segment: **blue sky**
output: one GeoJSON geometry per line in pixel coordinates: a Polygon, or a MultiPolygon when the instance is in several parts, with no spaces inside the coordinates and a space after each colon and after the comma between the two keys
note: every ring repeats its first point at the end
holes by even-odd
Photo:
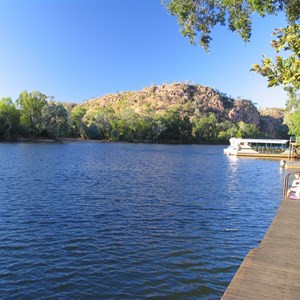
{"type": "Polygon", "coordinates": [[[245,44],[238,35],[220,26],[213,31],[210,53],[206,53],[201,47],[191,46],[188,40],[180,34],[176,18],[169,15],[159,0],[0,0],[0,98],[8,96],[15,100],[23,90],[31,91],[38,90],[49,96],[53,96],[57,101],[76,102],[81,103],[85,100],[111,93],[124,91],[139,90],[152,84],[160,84],[186,81],[214,88],[235,98],[240,97],[252,100],[259,107],[284,107],[287,97],[282,88],[267,88],[267,82],[263,77],[250,71],[251,65],[260,61],[263,53],[274,57],[273,49],[270,47],[273,28],[286,25],[283,16],[260,18],[255,18],[253,22],[253,34],[250,43],[245,44]]]}

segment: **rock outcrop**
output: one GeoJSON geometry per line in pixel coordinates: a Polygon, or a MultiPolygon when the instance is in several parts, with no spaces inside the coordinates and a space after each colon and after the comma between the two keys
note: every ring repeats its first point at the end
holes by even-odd
{"type": "Polygon", "coordinates": [[[192,114],[196,112],[204,115],[210,112],[214,112],[218,117],[225,118],[233,122],[242,121],[253,124],[259,125],[259,114],[255,106],[248,100],[235,100],[211,88],[199,85],[195,85],[178,83],[166,84],[159,86],[155,85],[147,87],[140,91],[134,92],[120,92],[115,94],[111,94],[89,100],[82,105],[89,109],[93,109],[100,106],[101,108],[110,107],[117,110],[120,109],[129,108],[141,113],[158,113],[161,111],[173,109],[180,107],[181,110],[192,114]]]}
{"type": "Polygon", "coordinates": [[[260,125],[261,131],[265,133],[266,137],[271,138],[286,138],[288,135],[288,129],[287,125],[284,125],[283,122],[284,113],[284,109],[276,108],[268,108],[264,109],[260,109],[259,111],[260,115],[260,125]]]}
{"type": "Polygon", "coordinates": [[[123,111],[129,109],[141,115],[149,115],[151,116],[163,113],[170,110],[176,110],[182,115],[189,117],[196,115],[202,117],[213,113],[219,122],[226,120],[235,123],[242,121],[246,123],[255,125],[265,133],[266,137],[273,138],[281,138],[287,136],[287,127],[282,125],[283,115],[283,111],[278,109],[258,110],[254,104],[249,100],[241,99],[233,99],[225,94],[211,88],[194,84],[172,83],[174,84],[153,85],[136,92],[120,92],[89,100],[81,105],[89,111],[99,109],[109,108],[115,111],[123,111]]]}
{"type": "Polygon", "coordinates": [[[258,126],[260,125],[260,115],[257,109],[253,104],[253,103],[247,100],[244,100],[241,99],[234,101],[234,106],[233,108],[229,110],[228,115],[229,120],[232,122],[244,121],[244,122],[258,126]]]}

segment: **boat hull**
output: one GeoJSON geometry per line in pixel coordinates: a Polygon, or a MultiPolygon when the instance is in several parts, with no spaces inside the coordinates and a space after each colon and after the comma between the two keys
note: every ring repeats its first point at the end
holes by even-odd
{"type": "Polygon", "coordinates": [[[259,153],[255,154],[251,153],[242,153],[232,154],[224,153],[231,156],[249,157],[268,158],[276,158],[280,159],[285,158],[289,158],[291,157],[287,154],[265,154],[259,153]]]}

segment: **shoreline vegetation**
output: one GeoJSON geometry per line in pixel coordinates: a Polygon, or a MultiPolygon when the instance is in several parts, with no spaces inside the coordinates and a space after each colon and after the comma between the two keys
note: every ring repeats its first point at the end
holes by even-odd
{"type": "Polygon", "coordinates": [[[0,144],[3,143],[54,143],[58,143],[79,142],[86,143],[84,142],[103,143],[117,143],[146,144],[159,144],[180,145],[191,145],[195,144],[210,145],[224,145],[224,146],[229,144],[229,142],[227,143],[180,143],[176,141],[171,141],[163,143],[159,143],[157,142],[155,143],[151,141],[136,141],[114,140],[103,140],[80,138],[69,138],[67,137],[58,139],[50,138],[43,138],[39,137],[35,138],[31,138],[19,137],[20,138],[6,139],[0,139],[0,144]]]}
{"type": "Polygon", "coordinates": [[[271,109],[258,110],[252,101],[244,99],[233,99],[225,94],[211,88],[189,83],[172,83],[174,84],[153,85],[136,92],[119,92],[88,100],[80,104],[72,103],[55,102],[52,97],[47,96],[38,91],[29,92],[23,91],[14,103],[10,97],[0,99],[0,141],[58,141],[69,140],[80,141],[87,140],[141,143],[196,144],[228,144],[229,137],[268,138],[288,138],[288,128],[283,123],[284,109],[271,108],[271,109]]]}

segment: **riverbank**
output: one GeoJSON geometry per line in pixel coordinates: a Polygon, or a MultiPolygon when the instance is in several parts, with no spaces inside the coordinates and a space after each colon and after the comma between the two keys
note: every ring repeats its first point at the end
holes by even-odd
{"type": "Polygon", "coordinates": [[[94,140],[78,138],[64,138],[60,139],[42,138],[22,138],[24,137],[20,138],[0,140],[0,143],[18,142],[31,143],[54,143],[73,142],[93,142],[98,143],[96,142],[101,142],[103,143],[108,141],[100,140],[94,140]]]}
{"type": "Polygon", "coordinates": [[[160,144],[165,145],[163,144],[169,145],[167,144],[174,145],[196,145],[194,144],[201,145],[222,145],[226,146],[229,144],[212,142],[210,143],[206,142],[202,143],[191,142],[169,141],[159,141],[161,142],[155,141],[146,140],[142,141],[136,140],[132,141],[118,140],[93,139],[77,138],[63,138],[57,139],[45,138],[41,137],[33,138],[17,137],[19,138],[4,139],[0,140],[0,144],[2,142],[17,142],[44,143],[52,143],[73,142],[84,142],[105,143],[120,143],[141,144],[160,144]]]}

